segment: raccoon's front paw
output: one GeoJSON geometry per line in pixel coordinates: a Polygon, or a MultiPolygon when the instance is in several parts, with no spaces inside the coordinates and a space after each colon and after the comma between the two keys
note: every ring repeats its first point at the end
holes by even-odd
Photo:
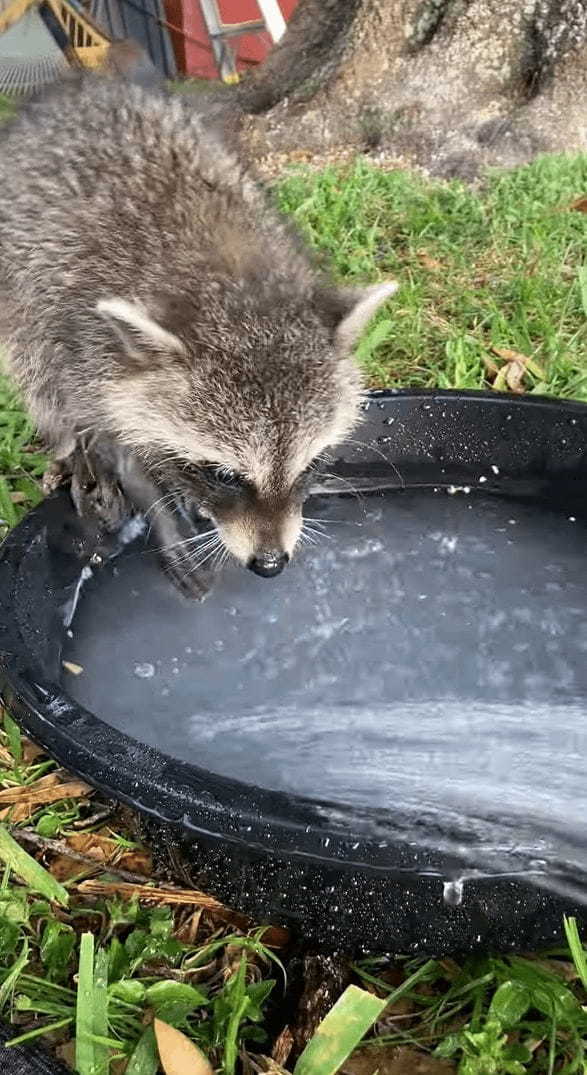
{"type": "Polygon", "coordinates": [[[94,519],[108,533],[115,533],[129,516],[130,508],[116,476],[95,456],[80,450],[75,456],[72,466],[71,495],[78,514],[83,518],[94,519]]]}
{"type": "Polygon", "coordinates": [[[65,461],[54,461],[49,464],[43,475],[42,482],[42,490],[44,495],[47,496],[54,492],[63,484],[71,478],[71,467],[66,459],[65,461]]]}
{"type": "Polygon", "coordinates": [[[180,556],[176,556],[168,552],[161,556],[162,565],[166,574],[182,594],[189,599],[203,601],[210,591],[212,583],[212,574],[202,569],[194,569],[180,556]]]}

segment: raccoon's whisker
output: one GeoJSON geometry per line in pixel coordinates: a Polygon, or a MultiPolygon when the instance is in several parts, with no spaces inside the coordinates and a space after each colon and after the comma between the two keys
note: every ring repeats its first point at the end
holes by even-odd
{"type": "Polygon", "coordinates": [[[364,499],[362,495],[352,484],[349,480],[344,478],[341,476],[334,473],[322,472],[320,477],[335,480],[342,482],[347,488],[348,493],[355,496],[359,501],[364,499]]]}
{"type": "Polygon", "coordinates": [[[393,470],[397,476],[402,486],[405,487],[405,482],[401,473],[395,464],[383,451],[372,444],[368,444],[355,439],[348,439],[346,443],[372,451],[380,456],[393,470]]]}
{"type": "Polygon", "coordinates": [[[192,572],[199,570],[217,551],[216,547],[214,547],[201,559],[194,561],[192,568],[192,572]]]}
{"type": "Polygon", "coordinates": [[[201,552],[210,545],[216,542],[217,537],[211,535],[217,535],[217,530],[211,530],[200,535],[179,541],[170,543],[156,550],[161,552],[180,547],[187,547],[187,552],[201,552]],[[203,539],[207,539],[205,542],[203,539]]]}
{"type": "Polygon", "coordinates": [[[168,493],[163,495],[152,503],[146,510],[144,513],[146,519],[156,508],[162,509],[167,504],[172,501],[175,501],[176,497],[176,493],[168,493]]]}
{"type": "Polygon", "coordinates": [[[327,540],[333,540],[332,536],[328,534],[321,530],[315,528],[309,525],[305,525],[303,528],[303,532],[314,536],[318,539],[323,538],[327,540]]]}

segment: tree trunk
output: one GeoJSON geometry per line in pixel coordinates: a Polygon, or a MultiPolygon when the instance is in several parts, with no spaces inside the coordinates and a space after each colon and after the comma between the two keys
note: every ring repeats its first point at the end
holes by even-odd
{"type": "Polygon", "coordinates": [[[514,165],[542,152],[587,149],[587,0],[300,0],[284,36],[257,70],[246,76],[238,90],[247,139],[258,157],[274,151],[308,150],[320,153],[346,144],[365,150],[377,149],[422,165],[438,174],[472,177],[486,164],[514,165]]]}

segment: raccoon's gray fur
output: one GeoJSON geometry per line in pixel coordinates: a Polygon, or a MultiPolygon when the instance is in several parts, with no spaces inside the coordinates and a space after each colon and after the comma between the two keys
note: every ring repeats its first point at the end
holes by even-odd
{"type": "Polygon", "coordinates": [[[70,459],[79,510],[103,512],[111,522],[125,510],[119,487],[135,509],[150,510],[169,569],[184,587],[197,593],[201,584],[193,569],[203,545],[181,544],[186,518],[209,518],[226,550],[262,575],[276,574],[292,553],[300,533],[305,474],[321,452],[347,435],[357,419],[362,380],[349,353],[367,320],[396,287],[388,282],[358,292],[340,291],[325,284],[305,250],[244,168],[181,97],[111,79],[89,78],[61,87],[27,105],[0,138],[0,337],[8,345],[8,366],[56,460],[70,459]]]}

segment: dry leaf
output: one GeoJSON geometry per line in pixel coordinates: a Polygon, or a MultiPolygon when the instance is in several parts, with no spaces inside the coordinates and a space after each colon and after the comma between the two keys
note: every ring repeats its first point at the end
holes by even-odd
{"type": "Polygon", "coordinates": [[[496,362],[489,356],[483,356],[483,362],[485,366],[490,377],[492,378],[498,375],[499,368],[496,362]]]}
{"type": "Polygon", "coordinates": [[[85,797],[93,791],[89,786],[82,782],[73,780],[65,783],[53,783],[48,785],[38,786],[44,783],[39,780],[36,784],[14,788],[10,788],[0,791],[0,803],[15,803],[38,806],[67,799],[85,797]]]}
{"type": "Polygon", "coordinates": [[[67,845],[76,851],[100,862],[122,866],[130,872],[142,873],[145,877],[150,876],[152,863],[149,852],[126,851],[116,840],[98,833],[82,832],[71,834],[66,841],[67,845]]]}
{"type": "Polygon", "coordinates": [[[31,764],[41,756],[45,754],[45,752],[43,748],[29,740],[23,740],[22,746],[23,748],[23,760],[25,764],[31,764]]]}
{"type": "Polygon", "coordinates": [[[524,390],[523,381],[525,373],[525,365],[518,361],[507,362],[505,369],[506,369],[505,380],[510,391],[519,394],[523,394],[524,390]]]}
{"type": "Polygon", "coordinates": [[[20,803],[0,810],[0,821],[9,821],[14,824],[29,820],[34,812],[34,807],[26,803],[24,804],[20,803]]]}
{"type": "Polygon", "coordinates": [[[285,1065],[290,1055],[293,1045],[294,1040],[292,1032],[289,1026],[286,1026],[279,1035],[276,1040],[272,1049],[271,1058],[275,1063],[281,1067],[285,1065]]]}
{"type": "Polygon", "coordinates": [[[0,762],[6,764],[11,770],[14,766],[14,759],[10,751],[2,746],[0,746],[0,762]]]}
{"type": "Polygon", "coordinates": [[[181,1032],[155,1017],[153,1025],[161,1064],[166,1075],[214,1075],[212,1066],[203,1052],[189,1039],[181,1032]]]}
{"type": "Polygon", "coordinates": [[[587,196],[582,196],[577,199],[567,207],[568,210],[581,212],[583,213],[587,213],[587,196]]]}
{"type": "Polygon", "coordinates": [[[424,250],[418,250],[417,256],[422,265],[426,268],[432,271],[437,271],[443,269],[443,265],[437,260],[432,257],[424,250]]]}
{"type": "Polygon", "coordinates": [[[176,938],[183,943],[188,945],[195,946],[198,933],[203,912],[203,908],[198,908],[193,913],[188,915],[188,917],[175,932],[176,938]]]}
{"type": "Polygon", "coordinates": [[[492,351],[506,362],[510,362],[515,361],[520,362],[523,366],[528,365],[532,361],[529,356],[508,348],[500,348],[493,346],[492,351]]]}
{"type": "Polygon", "coordinates": [[[451,1061],[424,1054],[409,1047],[382,1046],[374,1048],[366,1047],[355,1051],[342,1067],[343,1075],[373,1075],[378,1071],[380,1075],[455,1075],[456,1069],[451,1061]]]}

